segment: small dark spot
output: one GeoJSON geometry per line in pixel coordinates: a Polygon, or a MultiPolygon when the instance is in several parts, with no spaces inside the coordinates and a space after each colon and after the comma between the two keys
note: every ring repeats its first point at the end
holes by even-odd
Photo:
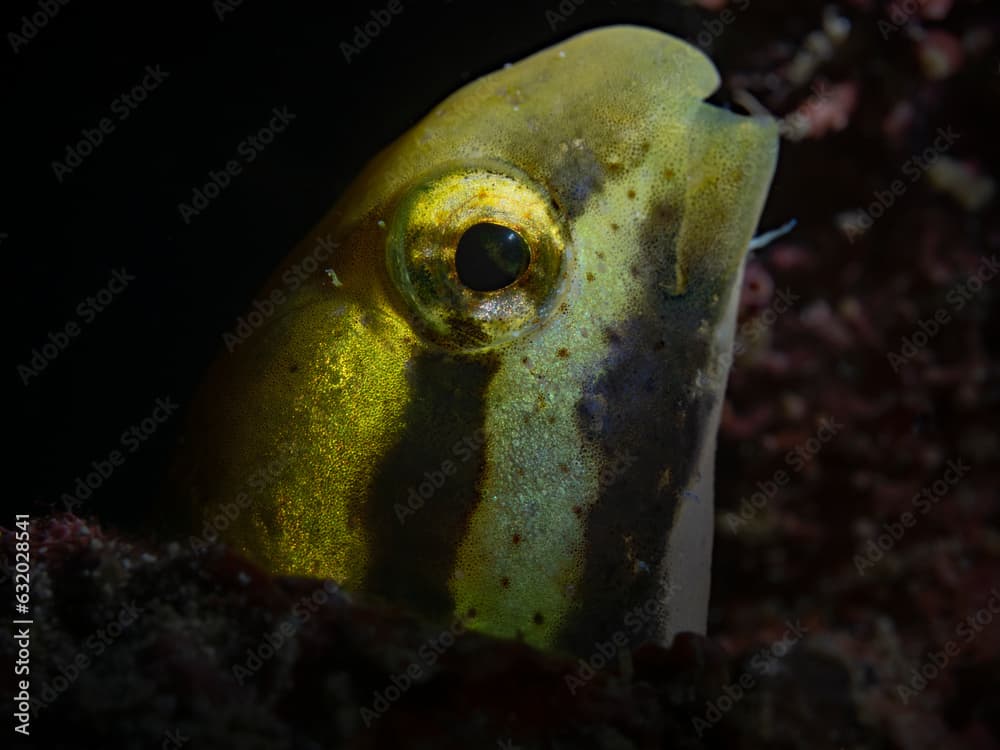
{"type": "Polygon", "coordinates": [[[520,477],[524,477],[526,474],[525,470],[521,467],[516,468],[516,474],[520,477]]]}
{"type": "Polygon", "coordinates": [[[656,220],[663,222],[667,221],[671,216],[670,207],[666,204],[658,204],[654,210],[654,216],[656,220]]]}
{"type": "Polygon", "coordinates": [[[579,505],[575,505],[572,509],[573,513],[578,516],[581,516],[583,512],[583,508],[579,505]]]}
{"type": "Polygon", "coordinates": [[[295,373],[299,371],[299,365],[294,363],[290,365],[289,370],[290,373],[295,373]]]}
{"type": "Polygon", "coordinates": [[[556,420],[555,416],[551,416],[551,414],[548,418],[548,423],[551,424],[555,424],[556,420]]]}
{"type": "Polygon", "coordinates": [[[557,357],[564,359],[569,357],[569,350],[566,348],[560,348],[557,352],[557,357]]]}
{"type": "Polygon", "coordinates": [[[516,545],[520,544],[521,540],[521,535],[519,534],[514,534],[512,538],[512,542],[516,545]]]}
{"type": "Polygon", "coordinates": [[[635,199],[636,195],[636,191],[634,189],[630,189],[629,191],[628,189],[627,195],[629,199],[635,199]]]}
{"type": "Polygon", "coordinates": [[[467,618],[469,619],[473,619],[477,616],[477,612],[475,608],[469,608],[467,612],[467,618]]]}
{"type": "Polygon", "coordinates": [[[650,150],[650,146],[649,142],[643,142],[641,145],[641,149],[644,153],[649,151],[650,150]]]}
{"type": "Polygon", "coordinates": [[[618,333],[609,327],[604,329],[604,333],[605,339],[609,344],[617,344],[621,343],[621,338],[618,333]]]}
{"type": "MultiPolygon", "coordinates": [[[[605,259],[605,255],[603,251],[597,251],[596,256],[600,259],[605,259]]],[[[618,225],[614,225],[612,226],[616,226],[618,225]]]]}
{"type": "Polygon", "coordinates": [[[533,617],[533,622],[537,625],[541,625],[544,621],[544,617],[540,612],[536,612],[533,617]]]}
{"type": "Polygon", "coordinates": [[[557,212],[561,210],[561,208],[556,198],[552,197],[550,200],[550,202],[553,208],[557,212]]]}
{"type": "Polygon", "coordinates": [[[527,356],[523,356],[521,360],[522,364],[527,365],[528,365],[529,361],[529,359],[527,356]]]}
{"type": "Polygon", "coordinates": [[[671,168],[665,168],[663,171],[663,175],[665,179],[674,179],[675,173],[671,168]]]}
{"type": "Polygon", "coordinates": [[[595,277],[593,273],[589,272],[587,272],[586,277],[588,282],[592,282],[595,281],[595,277]]]}
{"type": "Polygon", "coordinates": [[[653,345],[653,351],[660,351],[665,348],[666,344],[664,340],[660,340],[653,345]]]}
{"type": "Polygon", "coordinates": [[[563,313],[567,313],[569,310],[569,306],[567,302],[562,302],[559,307],[559,311],[563,313]]]}
{"type": "Polygon", "coordinates": [[[632,264],[629,269],[630,275],[634,278],[639,278],[640,274],[640,270],[638,266],[634,264],[632,264]]]}
{"type": "MultiPolygon", "coordinates": [[[[620,227],[617,223],[611,223],[611,227],[612,231],[618,231],[620,227]]],[[[600,253],[598,253],[599,258],[604,256],[600,253]]]]}
{"type": "Polygon", "coordinates": [[[570,472],[568,465],[564,463],[560,463],[559,466],[560,471],[567,474],[570,472]]]}
{"type": "Polygon", "coordinates": [[[501,579],[501,586],[506,589],[510,587],[510,581],[509,577],[504,577],[502,578],[501,579]]]}

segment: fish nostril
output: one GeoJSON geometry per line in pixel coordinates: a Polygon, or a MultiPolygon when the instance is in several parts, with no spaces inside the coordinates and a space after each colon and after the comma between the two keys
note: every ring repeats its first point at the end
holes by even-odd
{"type": "Polygon", "coordinates": [[[462,236],[456,249],[455,260],[456,271],[462,284],[475,291],[497,291],[515,282],[528,268],[531,258],[531,253],[527,243],[521,235],[508,227],[497,224],[483,222],[473,225],[462,236]]]}

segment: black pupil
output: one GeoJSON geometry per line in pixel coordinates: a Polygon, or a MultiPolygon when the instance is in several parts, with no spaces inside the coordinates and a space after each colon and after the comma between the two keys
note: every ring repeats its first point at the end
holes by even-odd
{"type": "Polygon", "coordinates": [[[469,228],[462,236],[456,249],[455,262],[459,280],[467,287],[476,291],[495,291],[510,285],[522,275],[529,265],[531,255],[528,245],[520,235],[508,227],[490,223],[479,223],[469,228]]]}

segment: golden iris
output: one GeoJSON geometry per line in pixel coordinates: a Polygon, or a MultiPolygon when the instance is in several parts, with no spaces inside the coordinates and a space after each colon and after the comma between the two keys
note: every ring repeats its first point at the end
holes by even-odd
{"type": "Polygon", "coordinates": [[[411,188],[398,205],[389,228],[387,252],[390,273],[397,288],[428,338],[445,348],[471,350],[497,346],[541,325],[558,303],[571,260],[568,233],[546,191],[512,168],[491,166],[448,169],[411,188]]]}

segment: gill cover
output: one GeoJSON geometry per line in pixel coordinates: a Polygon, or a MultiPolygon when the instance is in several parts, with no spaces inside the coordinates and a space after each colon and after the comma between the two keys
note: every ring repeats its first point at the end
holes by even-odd
{"type": "Polygon", "coordinates": [[[715,432],[727,373],[742,262],[769,186],[777,154],[777,131],[770,120],[737,116],[702,102],[718,86],[718,74],[704,55],[678,39],[639,27],[611,27],[583,34],[462,88],[372,161],[326,217],[274,275],[259,298],[281,299],[264,325],[220,357],[204,384],[191,420],[183,471],[198,533],[220,532],[226,542],[275,573],[321,576],[407,604],[431,617],[461,617],[471,627],[545,647],[586,653],[613,632],[667,641],[675,631],[705,629],[710,573],[715,432]]]}

